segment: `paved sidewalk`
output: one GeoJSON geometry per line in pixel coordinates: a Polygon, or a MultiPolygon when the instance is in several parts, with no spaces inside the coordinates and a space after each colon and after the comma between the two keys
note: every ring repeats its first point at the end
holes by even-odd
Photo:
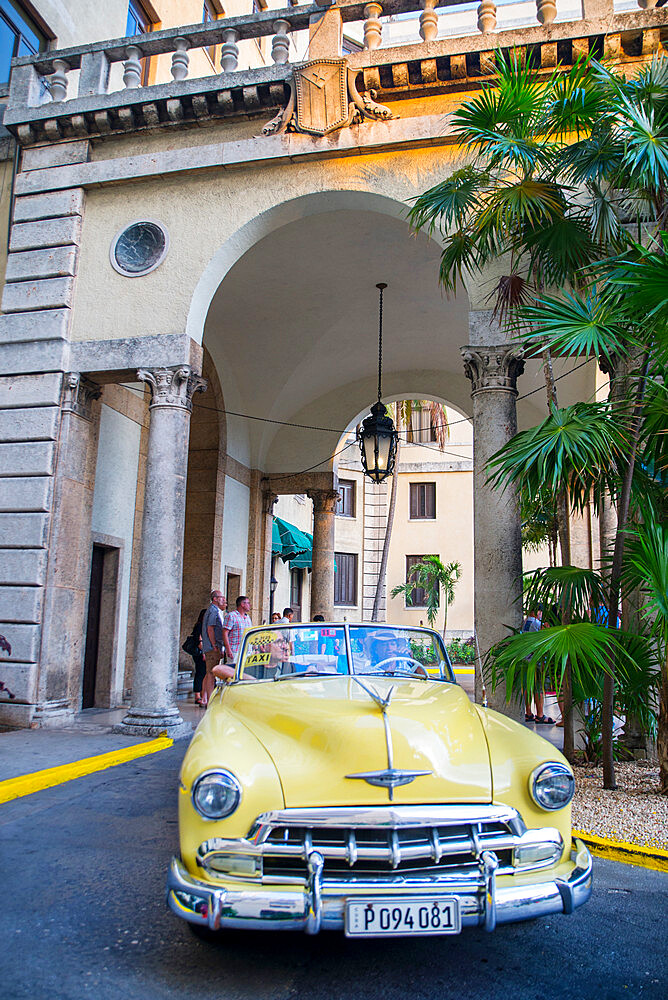
{"type": "MultiPolygon", "coordinates": [[[[126,713],[126,707],[113,710],[90,710],[80,713],[73,726],[55,729],[25,729],[0,732],[0,781],[55,767],[146,742],[153,737],[144,739],[116,734],[111,731],[112,726],[120,722],[126,713]]],[[[193,703],[179,701],[179,709],[184,719],[193,725],[193,731],[204,712],[193,703]]]]}

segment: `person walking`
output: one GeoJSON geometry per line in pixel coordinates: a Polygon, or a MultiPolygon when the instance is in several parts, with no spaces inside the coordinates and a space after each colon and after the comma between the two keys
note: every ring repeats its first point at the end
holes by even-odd
{"type": "MultiPolygon", "coordinates": [[[[536,711],[534,715],[531,711],[531,700],[525,694],[525,722],[533,722],[538,725],[555,725],[555,720],[544,715],[544,684],[543,671],[539,672],[536,677],[537,685],[533,697],[536,711]]],[[[522,626],[522,632],[540,631],[542,627],[542,610],[540,606],[535,612],[528,615],[522,626]]]]}
{"type": "Polygon", "coordinates": [[[215,688],[215,676],[213,672],[223,657],[223,621],[222,614],[228,605],[225,597],[220,590],[212,590],[211,595],[211,602],[204,615],[202,622],[202,651],[204,655],[206,666],[206,672],[202,685],[200,705],[206,706],[211,695],[215,688]]]}
{"type": "Polygon", "coordinates": [[[279,618],[276,622],[277,625],[287,624],[291,624],[293,620],[294,616],[294,610],[290,607],[286,607],[283,611],[283,616],[279,618]]]}
{"type": "MultiPolygon", "coordinates": [[[[225,617],[222,629],[222,639],[228,663],[236,663],[237,657],[244,632],[253,625],[250,615],[251,606],[249,597],[241,595],[236,599],[236,610],[228,613],[225,617]]],[[[222,670],[227,668],[218,668],[217,676],[223,676],[222,670]]],[[[229,677],[233,676],[234,672],[230,668],[229,677]]],[[[224,676],[228,676],[225,671],[224,676]]]]}
{"type": "Polygon", "coordinates": [[[203,681],[206,674],[206,664],[204,655],[202,651],[202,625],[204,617],[206,613],[206,607],[200,611],[200,613],[190,635],[190,647],[193,651],[190,654],[193,660],[195,667],[193,690],[195,697],[195,703],[199,705],[203,704],[201,693],[203,681]]]}

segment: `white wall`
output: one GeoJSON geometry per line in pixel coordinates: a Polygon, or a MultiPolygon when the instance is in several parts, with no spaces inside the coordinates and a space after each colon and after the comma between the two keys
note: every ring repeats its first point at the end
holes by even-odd
{"type": "Polygon", "coordinates": [[[122,540],[123,550],[120,571],[119,604],[115,654],[112,666],[112,703],[121,701],[126,650],[126,641],[137,480],[141,426],[107,405],[102,405],[92,518],[92,531],[122,540]]]}
{"type": "Polygon", "coordinates": [[[234,567],[241,569],[241,587],[243,592],[246,587],[246,574],[250,496],[250,491],[249,487],[226,475],[225,484],[223,524],[222,553],[220,575],[222,589],[225,590],[225,566],[234,567]]]}

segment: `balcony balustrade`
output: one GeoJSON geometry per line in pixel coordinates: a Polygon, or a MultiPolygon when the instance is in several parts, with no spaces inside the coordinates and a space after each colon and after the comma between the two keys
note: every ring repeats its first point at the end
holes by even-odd
{"type": "MultiPolygon", "coordinates": [[[[330,6],[326,4],[294,6],[48,52],[13,60],[5,124],[22,142],[110,131],[220,113],[250,112],[283,104],[292,48],[301,61],[308,58],[308,28],[330,6]],[[271,65],[239,69],[239,43],[271,36],[271,65]],[[171,81],[142,86],[142,59],[171,54],[171,81]],[[220,65],[210,77],[189,77],[190,53],[197,48],[218,52],[220,65]],[[120,85],[120,64],[123,88],[114,90],[110,80],[120,85]],[[301,51],[293,42],[301,31],[301,51]]],[[[538,50],[538,65],[549,67],[589,52],[588,37],[604,38],[602,55],[619,55],[625,47],[642,56],[661,46],[661,31],[668,27],[668,8],[655,8],[656,0],[637,0],[638,7],[629,11],[630,0],[533,0],[512,0],[508,2],[457,0],[338,0],[343,26],[357,30],[363,50],[348,55],[350,65],[362,74],[365,88],[393,90],[487,74],[494,48],[531,45],[538,50]],[[570,39],[568,54],[557,45],[570,39]]]]}

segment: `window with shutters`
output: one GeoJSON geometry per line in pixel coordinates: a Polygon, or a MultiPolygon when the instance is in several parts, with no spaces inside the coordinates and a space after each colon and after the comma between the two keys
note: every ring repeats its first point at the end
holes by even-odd
{"type": "Polygon", "coordinates": [[[338,491],[340,495],[340,499],[337,504],[336,514],[344,516],[355,517],[355,481],[339,480],[338,487],[338,491]]]}
{"type": "Polygon", "coordinates": [[[294,608],[301,608],[302,598],[302,569],[292,569],[290,575],[290,605],[294,608]]]}
{"type": "Polygon", "coordinates": [[[335,552],[336,567],[334,581],[334,605],[355,606],[357,602],[357,565],[358,559],[357,554],[335,552]]]}
{"type": "MultiPolygon", "coordinates": [[[[427,604],[427,595],[425,589],[421,587],[414,587],[411,593],[411,599],[412,603],[406,602],[406,607],[425,607],[427,604]]],[[[412,582],[412,570],[415,565],[423,561],[426,557],[423,555],[411,555],[406,557],[406,583],[412,582]]]]}
{"type": "Polygon", "coordinates": [[[406,429],[406,439],[407,443],[429,443],[437,441],[437,435],[436,430],[431,412],[426,409],[416,407],[412,410],[409,425],[406,429]]]}
{"type": "Polygon", "coordinates": [[[410,519],[436,519],[436,485],[433,481],[423,483],[410,483],[410,519]]]}

